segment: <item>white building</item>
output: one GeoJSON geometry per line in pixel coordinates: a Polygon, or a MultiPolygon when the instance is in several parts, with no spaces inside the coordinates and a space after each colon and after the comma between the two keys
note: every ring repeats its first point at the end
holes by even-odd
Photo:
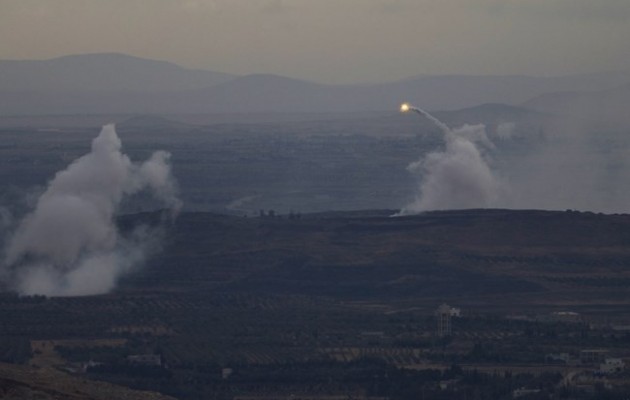
{"type": "Polygon", "coordinates": [[[461,317],[461,309],[459,308],[452,307],[446,304],[441,304],[435,312],[437,319],[437,333],[439,337],[449,336],[452,334],[452,330],[451,319],[461,317]]]}
{"type": "Polygon", "coordinates": [[[524,387],[520,387],[522,388],[515,389],[512,394],[512,397],[516,399],[522,397],[527,396],[531,394],[535,394],[540,393],[540,389],[528,389],[524,387]]]}
{"type": "Polygon", "coordinates": [[[159,367],[162,366],[162,360],[160,355],[148,354],[143,354],[139,355],[128,355],[127,360],[130,364],[148,366],[155,366],[159,367]]]}
{"type": "Polygon", "coordinates": [[[606,358],[604,362],[600,366],[599,372],[603,374],[612,374],[622,372],[625,368],[625,364],[623,360],[619,358],[606,358]]]}
{"type": "Polygon", "coordinates": [[[450,313],[451,315],[451,317],[461,317],[461,309],[459,308],[451,307],[450,313]]]}
{"type": "Polygon", "coordinates": [[[437,309],[435,313],[437,320],[437,335],[440,337],[450,336],[452,332],[451,323],[451,307],[446,304],[441,304],[437,309]]]}

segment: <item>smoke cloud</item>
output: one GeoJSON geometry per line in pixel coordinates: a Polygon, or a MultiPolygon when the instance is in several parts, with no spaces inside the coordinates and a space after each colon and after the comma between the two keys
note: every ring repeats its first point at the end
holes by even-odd
{"type": "Polygon", "coordinates": [[[570,116],[538,117],[518,122],[501,122],[487,132],[484,125],[468,125],[452,130],[443,123],[424,111],[405,104],[401,111],[412,111],[434,122],[443,134],[443,148],[429,153],[407,167],[419,180],[418,196],[403,208],[398,215],[408,215],[430,210],[497,207],[515,209],[575,210],[610,213],[628,213],[630,201],[630,149],[627,125],[617,125],[615,121],[588,118],[591,109],[583,108],[573,110],[579,118],[570,116]]]}
{"type": "Polygon", "coordinates": [[[505,122],[499,124],[496,129],[496,135],[499,139],[506,140],[513,138],[515,135],[515,130],[516,124],[511,122],[505,122]]]}
{"type": "Polygon", "coordinates": [[[481,148],[494,149],[493,145],[486,135],[484,125],[466,125],[458,129],[452,130],[432,115],[423,110],[413,107],[407,106],[408,110],[413,111],[431,120],[442,131],[445,145],[444,149],[430,153],[407,167],[408,171],[418,176],[421,181],[418,195],[415,200],[403,208],[398,215],[408,215],[430,210],[474,208],[484,208],[494,206],[498,200],[502,188],[499,181],[490,168],[481,148]]]}
{"type": "Polygon", "coordinates": [[[53,296],[74,296],[106,293],[114,288],[119,278],[140,262],[156,234],[148,229],[136,229],[129,237],[123,237],[119,232],[115,223],[116,212],[125,198],[141,191],[147,191],[176,213],[181,205],[176,195],[176,187],[169,163],[169,153],[157,151],[146,161],[140,164],[132,163],[128,157],[121,152],[121,142],[116,133],[114,125],[106,125],[92,143],[91,152],[74,161],[68,168],[57,173],[37,202],[35,209],[20,222],[7,247],[5,263],[11,272],[14,286],[21,294],[39,294],[53,296]]]}
{"type": "Polygon", "coordinates": [[[615,127],[601,120],[593,121],[586,119],[565,119],[556,120],[544,126],[544,132],[539,134],[529,145],[523,146],[516,152],[504,156],[502,175],[511,182],[509,194],[502,203],[509,208],[529,208],[559,210],[573,209],[577,210],[610,213],[630,213],[630,149],[627,126],[615,127]]]}

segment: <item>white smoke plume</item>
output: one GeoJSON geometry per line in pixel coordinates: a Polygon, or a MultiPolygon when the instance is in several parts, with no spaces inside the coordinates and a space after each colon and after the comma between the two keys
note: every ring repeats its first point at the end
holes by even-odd
{"type": "Polygon", "coordinates": [[[121,142],[116,133],[114,125],[106,125],[92,143],[91,152],[74,161],[68,168],[57,173],[37,202],[35,209],[21,221],[6,250],[5,264],[12,272],[15,287],[21,294],[39,294],[53,296],[68,296],[102,294],[112,290],[121,276],[142,260],[144,249],[151,240],[150,232],[138,233],[131,238],[122,238],[115,223],[116,212],[124,198],[140,191],[147,190],[172,210],[177,211],[181,205],[176,195],[176,187],[170,171],[169,154],[161,151],[154,153],[145,163],[135,164],[121,151],[121,142]]]}
{"type": "Polygon", "coordinates": [[[575,210],[610,213],[630,213],[630,144],[627,125],[619,128],[607,126],[605,121],[593,121],[566,118],[556,120],[544,126],[544,131],[538,134],[534,143],[520,151],[507,156],[502,169],[502,175],[511,182],[509,195],[504,200],[506,208],[529,208],[553,210],[575,210]]]}
{"type": "Polygon", "coordinates": [[[407,105],[405,111],[410,110],[430,119],[443,133],[445,148],[439,151],[432,152],[419,160],[410,164],[407,168],[411,173],[418,175],[421,180],[419,193],[416,199],[401,210],[398,215],[408,215],[430,210],[474,208],[484,208],[493,206],[497,202],[501,189],[500,182],[494,174],[480,150],[481,145],[489,149],[495,148],[487,136],[483,125],[466,125],[453,131],[432,115],[423,110],[407,105]]]}
{"type": "Polygon", "coordinates": [[[515,136],[515,132],[516,124],[512,122],[503,122],[498,125],[496,129],[496,135],[499,139],[506,140],[510,139],[515,136]]]}

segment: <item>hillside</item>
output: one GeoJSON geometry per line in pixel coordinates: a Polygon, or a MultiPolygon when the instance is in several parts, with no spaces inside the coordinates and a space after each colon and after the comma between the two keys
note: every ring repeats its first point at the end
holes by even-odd
{"type": "MultiPolygon", "coordinates": [[[[115,292],[99,296],[46,298],[42,296],[19,297],[9,293],[0,294],[0,359],[9,362],[28,362],[41,368],[0,364],[0,392],[5,398],[76,399],[158,399],[155,394],[126,391],[119,386],[160,392],[182,399],[205,398],[227,400],[237,395],[253,395],[354,393],[373,384],[374,374],[363,369],[372,362],[381,368],[409,367],[409,371],[445,369],[457,362],[472,369],[558,372],[558,364],[545,365],[545,353],[564,351],[578,356],[583,348],[604,348],[612,354],[627,355],[628,334],[614,331],[615,326],[625,326],[630,318],[628,289],[630,280],[630,216],[526,210],[471,210],[427,213],[411,217],[390,218],[392,211],[377,210],[250,218],[204,213],[183,213],[173,225],[166,227],[166,241],[141,270],[126,278],[115,292]],[[446,342],[435,337],[434,309],[444,302],[462,309],[463,317],[453,321],[454,336],[446,342]],[[156,354],[168,364],[150,368],[130,364],[129,355],[156,354]],[[93,360],[102,364],[70,376],[40,366],[47,360],[52,366],[73,368],[93,360]],[[578,319],[564,321],[556,319],[568,311],[578,319]],[[235,373],[228,380],[223,376],[225,366],[235,373]]],[[[120,225],[123,232],[139,224],[153,224],[161,218],[158,212],[121,216],[120,225]]]]}
{"type": "Polygon", "coordinates": [[[103,382],[89,381],[51,369],[38,369],[10,364],[0,363],[0,398],[7,400],[109,400],[113,399],[122,400],[174,400],[174,398],[157,393],[137,391],[103,382]]]}
{"type": "Polygon", "coordinates": [[[627,302],[625,283],[630,282],[630,217],[623,215],[604,215],[591,213],[494,210],[472,210],[428,213],[411,217],[390,218],[391,212],[363,216],[359,213],[313,214],[298,219],[278,218],[241,218],[199,213],[183,214],[172,228],[171,237],[162,254],[124,285],[129,288],[160,288],[252,292],[270,294],[329,296],[341,298],[394,302],[414,297],[419,302],[465,298],[469,304],[490,305],[498,296],[513,308],[525,308],[566,302],[587,308],[596,303],[621,304],[627,302]]]}

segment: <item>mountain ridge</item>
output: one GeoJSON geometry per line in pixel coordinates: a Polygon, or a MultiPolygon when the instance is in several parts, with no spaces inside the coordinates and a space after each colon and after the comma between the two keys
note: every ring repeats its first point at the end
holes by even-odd
{"type": "Polygon", "coordinates": [[[27,91],[59,92],[122,91],[147,91],[151,92],[189,90],[199,87],[199,85],[212,86],[233,78],[234,75],[211,71],[185,68],[170,62],[147,59],[118,53],[94,53],[82,55],[69,55],[46,60],[0,60],[0,76],[5,77],[0,82],[0,91],[22,92],[27,91]]]}
{"type": "Polygon", "coordinates": [[[240,76],[210,71],[186,69],[170,62],[152,60],[115,53],[95,53],[97,54],[63,56],[52,60],[0,61],[0,115],[98,113],[176,113],[273,112],[352,112],[393,110],[404,100],[429,110],[455,110],[490,103],[520,105],[546,93],[571,90],[580,91],[608,90],[630,83],[630,73],[576,75],[563,77],[537,77],[521,75],[423,75],[386,83],[351,85],[330,85],[271,74],[252,74],[240,76]]]}

